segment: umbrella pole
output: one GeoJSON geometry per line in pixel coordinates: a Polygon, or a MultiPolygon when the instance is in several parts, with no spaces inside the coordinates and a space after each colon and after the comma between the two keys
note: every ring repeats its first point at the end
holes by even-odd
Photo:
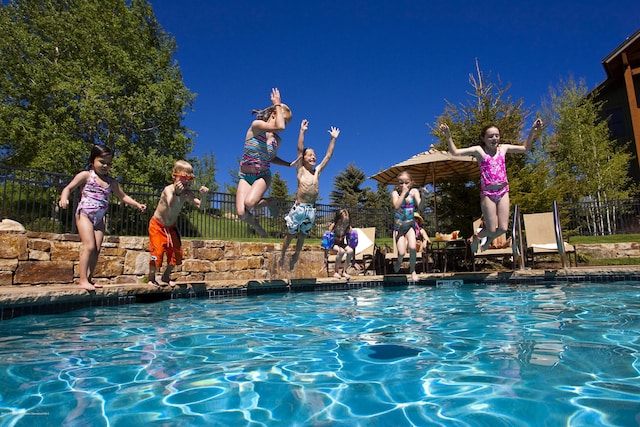
{"type": "Polygon", "coordinates": [[[435,168],[432,167],[432,179],[434,194],[434,214],[435,218],[434,222],[435,228],[434,232],[439,232],[438,223],[437,199],[437,193],[435,177],[435,168]]]}

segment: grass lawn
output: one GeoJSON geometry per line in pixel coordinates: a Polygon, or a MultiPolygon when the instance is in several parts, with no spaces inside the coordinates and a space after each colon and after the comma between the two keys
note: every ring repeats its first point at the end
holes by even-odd
{"type": "Polygon", "coordinates": [[[616,234],[618,235],[598,236],[574,236],[570,237],[569,242],[573,244],[594,244],[617,243],[640,242],[640,234],[616,234]]]}

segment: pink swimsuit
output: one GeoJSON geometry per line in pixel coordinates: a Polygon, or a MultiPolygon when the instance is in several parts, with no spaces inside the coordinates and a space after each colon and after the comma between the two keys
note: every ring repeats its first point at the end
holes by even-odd
{"type": "Polygon", "coordinates": [[[489,198],[496,203],[509,191],[508,181],[506,171],[505,156],[499,149],[495,156],[493,157],[483,153],[483,158],[480,164],[480,173],[481,195],[489,198]]]}
{"type": "Polygon", "coordinates": [[[107,178],[108,186],[103,188],[97,181],[95,172],[92,168],[90,171],[90,177],[82,189],[81,198],[76,210],[76,215],[82,214],[89,218],[95,227],[102,222],[107,210],[112,189],[112,182],[111,178],[107,178]]]}

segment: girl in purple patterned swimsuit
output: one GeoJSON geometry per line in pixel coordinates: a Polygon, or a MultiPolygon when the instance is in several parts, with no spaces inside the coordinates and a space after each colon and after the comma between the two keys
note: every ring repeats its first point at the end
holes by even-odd
{"type": "Polygon", "coordinates": [[[125,203],[144,212],[146,206],[135,201],[122,190],[116,180],[107,175],[112,164],[113,154],[109,148],[101,145],[94,145],[89,158],[89,170],[79,172],[63,190],[58,205],[65,210],[69,204],[69,196],[78,186],[83,186],[81,198],[76,210],[76,224],[82,244],[79,260],[79,287],[86,290],[91,291],[103,287],[92,282],[92,276],[95,270],[105,230],[104,216],[107,210],[110,196],[112,192],[125,203]]]}
{"type": "Polygon", "coordinates": [[[536,138],[536,134],[543,126],[541,119],[536,119],[524,144],[525,145],[500,144],[500,130],[494,125],[490,125],[483,128],[480,137],[482,145],[475,145],[470,147],[458,149],[454,143],[448,125],[444,123],[440,125],[440,129],[448,140],[449,152],[457,156],[469,155],[475,157],[480,167],[481,205],[482,214],[486,222],[486,227],[472,237],[471,248],[474,253],[478,250],[479,243],[484,237],[488,237],[480,249],[485,250],[490,246],[492,241],[506,232],[508,227],[510,211],[509,189],[504,156],[508,153],[523,153],[530,150],[536,138]]]}

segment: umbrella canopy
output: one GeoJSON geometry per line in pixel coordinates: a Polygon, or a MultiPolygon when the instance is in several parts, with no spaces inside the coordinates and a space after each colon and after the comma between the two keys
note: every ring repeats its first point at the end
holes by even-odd
{"type": "MultiPolygon", "coordinates": [[[[434,188],[434,194],[437,181],[455,178],[461,178],[469,180],[474,180],[479,178],[480,174],[478,164],[475,158],[471,156],[454,156],[448,152],[432,149],[413,156],[406,160],[390,167],[370,177],[380,183],[392,185],[396,184],[398,175],[403,171],[407,171],[412,176],[413,180],[417,186],[421,187],[427,184],[431,184],[434,188]]],[[[434,197],[434,214],[436,231],[438,229],[437,201],[434,197]]]]}
{"type": "Polygon", "coordinates": [[[448,152],[433,149],[417,154],[406,160],[377,173],[369,178],[382,183],[392,185],[396,184],[399,173],[403,171],[410,173],[416,185],[421,187],[427,184],[431,184],[435,187],[437,181],[457,177],[474,180],[479,178],[479,169],[478,164],[475,158],[471,156],[454,156],[448,152]]]}

